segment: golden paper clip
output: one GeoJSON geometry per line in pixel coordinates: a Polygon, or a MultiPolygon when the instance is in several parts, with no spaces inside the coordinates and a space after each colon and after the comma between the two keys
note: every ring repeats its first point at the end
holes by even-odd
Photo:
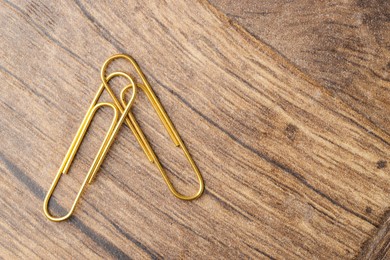
{"type": "MultiPolygon", "coordinates": [[[[137,86],[144,91],[153,107],[174,143],[175,145],[183,150],[185,156],[190,164],[196,175],[199,185],[198,191],[192,195],[183,195],[176,190],[167,175],[164,169],[150,145],[146,139],[134,116],[130,109],[128,115],[135,128],[137,133],[141,137],[139,141],[141,146],[145,146],[144,150],[150,161],[156,165],[168,187],[171,193],[176,197],[183,200],[192,200],[201,196],[204,190],[204,182],[201,174],[198,168],[181,138],[161,104],[157,98],[145,76],[136,61],[130,56],[123,54],[118,54],[109,58],[104,64],[101,71],[101,77],[104,78],[106,73],[105,73],[108,66],[111,62],[117,59],[124,59],[130,62],[133,66],[138,75],[142,79],[142,84],[137,84],[137,86]]],[[[121,102],[123,107],[127,107],[128,105],[125,100],[125,94],[127,90],[134,87],[134,85],[129,85],[121,90],[121,102]]]]}
{"type": "Polygon", "coordinates": [[[43,209],[45,215],[49,220],[56,221],[63,221],[71,216],[85,188],[86,184],[91,182],[99,169],[122,124],[126,120],[132,130],[137,137],[137,133],[132,125],[128,120],[127,115],[135,99],[137,89],[131,77],[125,73],[121,72],[114,72],[107,77],[107,79],[102,79],[103,81],[90,106],[80,126],[63,161],[51,186],[44,200],[43,209]],[[81,144],[93,118],[97,111],[103,107],[111,107],[114,111],[114,115],[109,129],[87,174],[82,184],[70,209],[66,215],[60,217],[56,217],[51,214],[48,207],[49,202],[56,187],[62,175],[67,173],[81,144]],[[130,82],[130,86],[134,88],[130,101],[127,105],[124,110],[117,107],[115,103],[119,101],[112,95],[112,91],[108,85],[108,81],[117,76],[121,76],[127,78],[130,82]],[[104,89],[106,89],[114,99],[114,103],[103,102],[97,103],[102,94],[104,89]]]}

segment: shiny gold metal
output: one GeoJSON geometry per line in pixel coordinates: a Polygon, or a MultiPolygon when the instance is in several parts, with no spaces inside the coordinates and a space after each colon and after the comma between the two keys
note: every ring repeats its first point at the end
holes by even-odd
{"type": "MultiPolygon", "coordinates": [[[[198,191],[192,195],[183,195],[177,191],[168,177],[164,169],[150,145],[145,137],[134,116],[131,112],[131,107],[129,111],[128,116],[140,138],[139,142],[141,146],[145,146],[145,150],[149,152],[152,159],[150,161],[156,165],[168,187],[172,194],[176,197],[183,200],[192,200],[201,196],[204,190],[204,182],[201,174],[184,143],[181,139],[170,119],[157,98],[145,76],[136,61],[130,56],[123,54],[118,54],[109,58],[104,64],[101,71],[101,77],[104,83],[107,66],[113,61],[117,59],[124,59],[128,61],[132,64],[138,75],[142,79],[142,84],[137,84],[137,86],[144,91],[153,107],[167,131],[176,146],[180,147],[183,151],[185,156],[190,164],[196,175],[199,185],[198,191]]],[[[125,100],[125,92],[135,85],[129,85],[121,90],[121,102],[123,107],[127,107],[125,100]]]]}
{"type": "Polygon", "coordinates": [[[199,170],[164,109],[154,93],[142,71],[134,59],[127,55],[119,54],[113,56],[106,60],[101,69],[101,77],[102,83],[91,104],[79,128],[48,192],[44,200],[43,209],[45,215],[49,220],[56,221],[62,221],[68,219],[72,214],[85,188],[87,183],[91,183],[99,169],[122,124],[126,122],[133,133],[150,162],[155,163],[168,187],[172,194],[176,197],[183,200],[192,200],[198,198],[204,192],[204,182],[201,174],[199,170]],[[134,116],[131,112],[132,104],[134,103],[138,87],[144,91],[167,131],[176,146],[180,147],[195,173],[199,184],[198,191],[192,195],[183,195],[177,191],[170,180],[134,116]],[[103,141],[83,182],[70,209],[66,215],[58,217],[52,215],[49,210],[49,202],[58,183],[63,174],[68,173],[77,152],[94,117],[97,111],[104,107],[109,107],[113,109],[114,113],[112,121],[109,129],[105,136],[103,141]],[[113,72],[106,77],[106,71],[109,64],[113,61],[121,58],[127,60],[132,64],[138,75],[142,79],[142,84],[135,84],[131,76],[123,72],[113,72]],[[120,100],[119,102],[108,83],[113,77],[124,77],[128,79],[130,84],[123,88],[120,95],[120,100]],[[112,103],[106,102],[98,102],[104,90],[108,92],[113,101],[112,103]],[[129,102],[125,102],[125,92],[132,88],[133,91],[129,102]]]}
{"type": "Polygon", "coordinates": [[[44,200],[43,209],[45,215],[49,220],[56,221],[63,221],[71,216],[85,188],[86,184],[91,182],[99,169],[122,124],[126,119],[128,114],[135,99],[137,89],[132,78],[124,72],[114,72],[105,79],[104,80],[94,98],[84,118],[68,151],[44,200]],[[67,214],[61,217],[56,217],[51,214],[48,207],[49,202],[58,183],[63,174],[68,172],[71,165],[77,152],[94,116],[99,108],[103,107],[111,107],[114,111],[113,119],[109,129],[105,136],[105,137],[91,166],[71,207],[67,214]],[[113,93],[108,85],[108,81],[117,76],[121,76],[126,78],[130,81],[131,85],[134,89],[130,101],[124,109],[120,109],[113,103],[104,102],[98,103],[98,101],[102,94],[105,88],[110,93],[113,93]],[[119,119],[118,119],[120,111],[121,115],[119,119]]]}

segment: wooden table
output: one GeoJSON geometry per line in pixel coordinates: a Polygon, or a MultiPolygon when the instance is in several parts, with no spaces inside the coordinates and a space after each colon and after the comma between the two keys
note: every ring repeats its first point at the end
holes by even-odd
{"type": "MultiPolygon", "coordinates": [[[[243,258],[300,259],[387,259],[390,240],[389,196],[390,100],[390,39],[389,26],[390,4],[386,1],[308,1],[234,0],[166,1],[89,1],[6,1],[0,4],[0,71],[2,79],[0,101],[0,207],[0,258],[98,258],[239,259],[243,258]],[[181,201],[172,196],[155,166],[149,162],[127,126],[123,126],[94,182],[88,186],[70,220],[57,223],[47,220],[41,211],[44,197],[100,82],[100,66],[114,53],[127,53],[137,60],[161,102],[177,128],[203,175],[206,185],[204,195],[193,202],[181,201]]],[[[137,98],[133,111],[176,187],[185,194],[197,191],[197,182],[180,150],[174,146],[142,92],[137,98]]],[[[62,178],[51,205],[57,213],[64,213],[70,206],[91,163],[112,118],[111,111],[103,109],[98,113],[69,173],[62,178]]],[[[131,71],[126,63],[116,63],[115,69],[131,71]]],[[[114,83],[118,92],[124,81],[119,80],[114,83]]]]}

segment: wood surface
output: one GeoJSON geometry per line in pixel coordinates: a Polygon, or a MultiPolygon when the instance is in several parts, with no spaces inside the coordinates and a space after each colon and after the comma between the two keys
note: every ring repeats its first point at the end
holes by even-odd
{"type": "MultiPolygon", "coordinates": [[[[0,71],[3,81],[0,98],[0,193],[0,258],[76,258],[261,259],[377,259],[389,257],[389,145],[389,67],[388,2],[379,0],[365,5],[363,1],[341,1],[337,4],[311,4],[307,1],[261,1],[255,6],[252,1],[189,1],[61,1],[1,1],[0,6],[0,71]],[[128,53],[137,60],[203,174],[207,189],[202,197],[192,202],[179,201],[170,194],[156,167],[148,161],[128,128],[124,125],[94,182],[88,186],[72,218],[56,224],[45,218],[42,211],[43,199],[90,103],[100,84],[99,70],[104,61],[114,53],[128,53]],[[326,42],[332,34],[338,39],[326,42]]],[[[133,111],[179,191],[190,193],[196,191],[196,180],[179,149],[175,148],[144,95],[140,94],[133,111]]],[[[70,173],[62,178],[51,207],[60,215],[69,208],[90,165],[111,119],[111,111],[99,111],[82,146],[70,173]]],[[[129,72],[127,63],[117,63],[114,67],[129,72]]],[[[125,82],[116,81],[115,86],[118,91],[125,82]]]]}

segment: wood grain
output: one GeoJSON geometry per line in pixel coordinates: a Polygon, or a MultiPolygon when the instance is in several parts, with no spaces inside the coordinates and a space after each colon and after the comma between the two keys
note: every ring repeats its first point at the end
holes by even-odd
{"type": "MultiPolygon", "coordinates": [[[[349,1],[316,2],[303,0],[297,1],[247,1],[210,0],[212,4],[226,14],[232,22],[242,26],[253,36],[271,46],[283,56],[317,81],[353,109],[372,122],[384,131],[388,133],[390,129],[388,105],[390,99],[389,88],[390,84],[389,71],[389,50],[390,34],[388,30],[390,11],[390,3],[386,1],[349,1]]],[[[369,248],[384,252],[388,251],[383,240],[388,233],[382,230],[388,230],[388,219],[384,218],[382,223],[376,234],[367,243],[365,249],[369,248]]],[[[378,255],[372,256],[363,250],[362,254],[368,259],[378,259],[378,255]]],[[[381,160],[377,162],[377,168],[383,168],[387,166],[387,162],[381,160]]]]}
{"type": "Polygon", "coordinates": [[[332,94],[336,95],[353,109],[364,116],[388,134],[390,130],[390,121],[387,110],[382,108],[387,106],[390,99],[389,88],[390,77],[389,73],[390,33],[387,29],[390,23],[390,2],[381,0],[367,1],[359,0],[313,1],[306,0],[292,1],[247,0],[243,1],[221,0],[211,0],[210,2],[227,14],[232,21],[240,24],[253,35],[275,49],[282,55],[329,90],[332,94]]]}
{"type": "MultiPolygon", "coordinates": [[[[49,258],[216,258],[327,259],[365,257],[361,250],[382,257],[386,252],[373,249],[369,241],[377,236],[387,218],[390,175],[388,168],[390,139],[388,121],[369,118],[374,116],[353,106],[333,91],[317,83],[268,46],[229,19],[206,1],[158,1],[121,3],[69,1],[60,3],[47,1],[2,1],[1,6],[0,69],[3,80],[0,103],[1,122],[0,183],[1,221],[0,258],[49,258]],[[206,181],[206,193],[194,202],[179,201],[170,195],[155,166],[149,163],[128,129],[124,127],[110,151],[94,183],[88,187],[73,217],[67,222],[53,223],[45,219],[41,209],[44,196],[83,116],[99,84],[99,68],[106,58],[118,52],[132,55],[139,63],[197,163],[206,181]]],[[[134,112],[174,182],[183,191],[190,192],[196,189],[196,181],[179,150],[174,147],[144,96],[140,95],[134,107],[134,112]]],[[[69,174],[62,179],[53,207],[59,214],[68,208],[108,126],[110,111],[100,111],[69,174]]],[[[389,103],[381,100],[383,115],[389,112],[389,103]]],[[[388,86],[384,81],[383,98],[388,94],[388,86]]],[[[386,244],[387,236],[383,235],[382,244],[386,244]]]]}

